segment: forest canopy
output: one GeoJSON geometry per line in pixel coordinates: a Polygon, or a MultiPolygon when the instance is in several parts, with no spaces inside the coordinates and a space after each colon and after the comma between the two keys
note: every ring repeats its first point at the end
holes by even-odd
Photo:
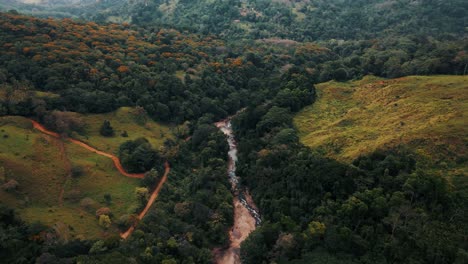
{"type": "MultiPolygon", "coordinates": [[[[436,170],[430,158],[401,144],[360,156],[348,164],[325,157],[324,153],[301,144],[292,120],[295,114],[320,99],[314,84],[332,80],[343,82],[347,89],[355,89],[349,81],[369,75],[391,78],[413,75],[451,74],[464,76],[468,71],[468,44],[466,37],[468,3],[462,0],[442,1],[299,0],[295,1],[245,0],[115,1],[81,1],[82,6],[16,4],[12,0],[1,6],[34,13],[42,18],[23,15],[15,10],[0,12],[0,116],[17,115],[32,118],[59,133],[61,138],[83,136],[86,129],[82,116],[94,113],[109,113],[125,106],[133,107],[132,120],[143,130],[148,117],[171,127],[177,137],[167,139],[156,152],[146,138],[134,138],[123,143],[115,153],[128,172],[145,174],[133,193],[143,205],[163,175],[162,164],[170,166],[169,178],[147,215],[139,221],[134,208],[117,219],[111,219],[109,208],[100,208],[95,213],[104,229],[102,238],[90,240],[79,237],[61,240],[60,225],[49,226],[21,221],[15,211],[0,204],[0,257],[10,263],[213,263],[212,249],[229,246],[229,233],[233,220],[233,195],[226,174],[228,145],[225,136],[212,124],[231,115],[238,149],[238,172],[242,184],[250,190],[261,214],[262,224],[241,244],[242,263],[468,263],[466,171],[457,171],[459,177],[449,178],[436,170]],[[113,220],[121,230],[136,224],[135,232],[126,241],[105,232],[113,220]]],[[[132,130],[119,132],[109,120],[99,120],[99,138],[109,140],[134,134],[132,130]]],[[[4,168],[0,166],[2,190],[18,195],[21,184],[6,180],[4,168]]],[[[84,167],[74,167],[73,181],[83,177],[84,167]]],[[[113,198],[107,192],[101,196],[106,204],[113,204],[113,198]]],[[[96,201],[82,199],[83,207],[91,207],[96,201]]],[[[467,164],[462,152],[456,162],[467,164]]],[[[435,100],[464,100],[459,98],[436,98],[435,100]]],[[[437,164],[449,168],[453,163],[437,164]]],[[[18,160],[27,157],[14,154],[18,160]]],[[[0,165],[5,161],[0,152],[0,165]]]]}

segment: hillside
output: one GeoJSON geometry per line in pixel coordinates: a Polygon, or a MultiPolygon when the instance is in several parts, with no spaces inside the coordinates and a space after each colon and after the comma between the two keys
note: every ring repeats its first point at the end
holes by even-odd
{"type": "Polygon", "coordinates": [[[384,79],[368,76],[361,80],[343,83],[333,82],[322,83],[316,86],[318,98],[316,103],[303,109],[294,119],[294,123],[299,132],[302,143],[319,151],[327,156],[343,161],[349,162],[363,155],[367,155],[379,149],[390,149],[404,144],[418,153],[431,159],[436,163],[458,164],[463,161],[467,154],[468,130],[466,123],[466,114],[468,110],[468,77],[458,76],[410,76],[397,79],[384,79]]]}
{"type": "Polygon", "coordinates": [[[19,4],[14,0],[0,2],[0,259],[6,263],[212,263],[227,250],[231,259],[239,259],[244,264],[271,263],[340,263],[355,264],[384,263],[468,263],[468,225],[467,130],[466,126],[468,53],[466,38],[466,1],[376,0],[194,0],[46,0],[40,5],[19,4]],[[249,229],[237,229],[247,223],[249,229]]]}
{"type": "MultiPolygon", "coordinates": [[[[7,205],[15,208],[22,219],[31,224],[37,222],[47,226],[56,228],[60,226],[56,233],[58,240],[67,241],[75,239],[93,239],[118,235],[121,219],[139,212],[140,204],[135,193],[135,188],[141,186],[141,180],[126,177],[117,171],[111,159],[96,154],[67,140],[55,138],[33,129],[31,122],[24,117],[0,117],[0,128],[2,139],[0,146],[0,166],[2,173],[2,184],[15,179],[18,185],[14,192],[0,189],[0,199],[7,205]],[[95,216],[96,209],[107,207],[111,210],[111,220],[113,224],[108,228],[102,228],[95,216]],[[110,201],[106,199],[106,195],[110,196],[110,201]]],[[[99,115],[79,116],[83,121],[86,128],[84,136],[77,137],[101,150],[116,153],[120,144],[128,140],[132,140],[139,137],[146,136],[159,148],[164,140],[173,137],[168,129],[150,120],[144,126],[132,121],[131,109],[122,109],[115,113],[109,113],[105,115],[99,115]],[[99,133],[99,127],[105,120],[109,120],[118,133],[112,137],[102,137],[99,133]],[[130,131],[130,137],[121,137],[121,128],[130,131]],[[116,119],[111,116],[121,117],[116,119]],[[158,130],[153,132],[157,126],[158,130]]]]}
{"type": "Polygon", "coordinates": [[[459,34],[464,31],[463,26],[457,23],[458,19],[462,17],[468,7],[465,1],[390,1],[386,0],[342,1],[304,0],[299,1],[263,0],[242,1],[238,0],[220,1],[170,1],[154,0],[149,1],[148,5],[141,3],[134,7],[134,11],[130,14],[134,23],[138,24],[161,23],[192,28],[200,32],[216,33],[229,38],[247,36],[254,39],[275,37],[288,38],[301,41],[310,40],[347,39],[367,39],[386,35],[415,33],[434,34],[433,28],[444,28],[446,32],[459,34]],[[147,12],[152,6],[158,12],[147,12]]]}
{"type": "Polygon", "coordinates": [[[128,1],[124,0],[86,1],[81,0],[69,5],[53,3],[49,5],[35,6],[22,5],[17,7],[23,12],[44,16],[51,15],[59,16],[80,17],[100,22],[108,22],[127,21],[137,25],[154,25],[184,28],[203,34],[216,34],[225,38],[238,38],[259,39],[277,37],[302,41],[338,39],[368,39],[390,35],[419,34],[436,36],[442,31],[446,34],[464,35],[466,23],[457,23],[466,14],[468,7],[466,1],[459,0],[445,1],[413,1],[409,0],[397,1],[382,0],[340,1],[308,0],[293,1],[287,0],[204,0],[199,1],[159,0],[146,0],[128,1]]]}

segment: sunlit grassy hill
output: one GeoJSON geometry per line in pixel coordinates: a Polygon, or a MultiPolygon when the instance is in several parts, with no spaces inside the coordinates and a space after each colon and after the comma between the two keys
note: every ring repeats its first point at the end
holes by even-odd
{"type": "Polygon", "coordinates": [[[449,165],[456,167],[465,162],[468,139],[468,131],[466,115],[468,111],[468,76],[412,76],[395,79],[383,79],[370,76],[358,81],[341,83],[333,81],[317,85],[318,98],[315,104],[306,108],[295,117],[294,122],[299,132],[301,141],[306,145],[319,150],[329,156],[339,160],[349,162],[361,155],[366,155],[378,149],[392,148],[399,145],[405,145],[435,164],[449,165]]]}

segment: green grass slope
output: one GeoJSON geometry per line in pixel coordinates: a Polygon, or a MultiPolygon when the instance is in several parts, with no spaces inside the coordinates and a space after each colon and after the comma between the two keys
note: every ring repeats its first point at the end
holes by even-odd
{"type": "MultiPolygon", "coordinates": [[[[74,238],[84,238],[93,239],[118,234],[117,221],[121,216],[137,213],[138,203],[134,191],[136,187],[140,186],[140,180],[123,176],[115,167],[111,159],[96,154],[66,140],[61,140],[51,137],[33,129],[31,122],[25,118],[17,116],[0,117],[0,166],[3,170],[0,185],[12,179],[16,180],[19,185],[17,190],[7,191],[0,188],[0,202],[16,209],[20,216],[29,223],[40,222],[53,228],[59,232],[61,238],[68,240],[74,238]],[[100,227],[94,211],[102,207],[108,207],[112,213],[111,219],[113,223],[110,228],[104,229],[100,227]],[[70,177],[70,170],[73,166],[82,168],[82,175],[75,177],[70,177]],[[106,193],[112,198],[109,204],[104,197],[106,193]],[[86,207],[83,203],[83,199],[92,200],[86,207]]],[[[160,147],[166,138],[173,138],[169,128],[148,120],[143,126],[133,121],[130,108],[123,108],[112,113],[82,116],[86,129],[86,137],[74,135],[96,148],[108,152],[117,153],[119,145],[125,141],[139,137],[147,137],[155,148],[160,147]],[[112,137],[102,137],[99,133],[99,129],[104,120],[110,120],[116,135],[112,137]],[[129,136],[125,137],[120,136],[120,130],[126,130],[129,136]]]]}
{"type": "Polygon", "coordinates": [[[154,148],[157,149],[162,146],[165,140],[173,137],[172,133],[169,127],[158,123],[145,116],[141,118],[137,117],[135,108],[123,107],[113,112],[101,114],[89,114],[81,116],[85,124],[85,135],[74,135],[72,136],[83,141],[100,150],[107,151],[117,155],[118,153],[119,146],[127,140],[133,140],[139,137],[146,137],[154,148]],[[104,120],[109,120],[114,130],[115,135],[111,137],[102,137],[99,132],[104,120]],[[127,131],[128,137],[122,137],[121,135],[123,131],[127,131]],[[140,119],[146,119],[144,121],[140,119]]]}
{"type": "Polygon", "coordinates": [[[412,76],[396,79],[384,79],[368,76],[361,80],[343,83],[333,82],[322,83],[316,86],[318,95],[317,101],[296,115],[294,123],[299,132],[301,142],[324,153],[328,156],[342,161],[349,162],[361,155],[366,155],[378,149],[391,148],[400,145],[406,145],[423,157],[427,157],[431,163],[443,166],[460,167],[466,174],[466,166],[457,166],[465,163],[468,138],[468,128],[466,124],[466,113],[468,113],[468,76],[412,76]]]}

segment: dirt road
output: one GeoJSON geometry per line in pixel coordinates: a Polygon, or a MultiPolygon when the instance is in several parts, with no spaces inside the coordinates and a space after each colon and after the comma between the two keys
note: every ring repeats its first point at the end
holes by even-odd
{"type": "MultiPolygon", "coordinates": [[[[118,158],[114,155],[98,150],[87,144],[81,141],[72,138],[68,138],[69,141],[86,149],[99,155],[104,156],[109,158],[113,161],[115,166],[120,173],[127,177],[136,178],[140,178],[140,179],[144,178],[144,173],[135,174],[126,172],[123,167],[118,158]]],[[[57,138],[61,138],[60,134],[57,133],[49,130],[39,123],[37,121],[30,119],[30,120],[33,124],[34,128],[46,134],[57,138]]]]}
{"type": "MultiPolygon", "coordinates": [[[[119,159],[114,155],[96,149],[85,143],[75,139],[68,138],[69,141],[86,149],[99,155],[101,155],[112,159],[117,170],[123,175],[127,177],[136,178],[144,178],[144,173],[137,174],[133,174],[126,172],[121,164],[119,159]]],[[[164,164],[165,168],[165,172],[163,176],[157,186],[152,193],[144,209],[140,212],[138,216],[138,220],[142,220],[156,200],[162,187],[166,181],[168,175],[170,171],[170,166],[167,160],[164,164]]],[[[60,134],[49,130],[35,120],[29,119],[32,123],[34,128],[42,132],[43,133],[59,139],[61,138],[60,134]]],[[[135,229],[135,224],[130,227],[126,232],[120,234],[122,239],[126,239],[132,234],[135,229]]],[[[63,195],[62,191],[61,198],[63,195]]]]}
{"type": "MultiPolygon", "coordinates": [[[[143,219],[152,205],[155,201],[159,194],[159,193],[167,179],[167,177],[170,171],[170,167],[168,162],[166,161],[164,165],[165,167],[165,172],[163,176],[155,189],[148,200],[147,204],[140,214],[138,216],[138,221],[143,219]]],[[[135,225],[133,225],[125,232],[120,234],[121,238],[126,239],[132,234],[135,228],[135,225]]]]}

